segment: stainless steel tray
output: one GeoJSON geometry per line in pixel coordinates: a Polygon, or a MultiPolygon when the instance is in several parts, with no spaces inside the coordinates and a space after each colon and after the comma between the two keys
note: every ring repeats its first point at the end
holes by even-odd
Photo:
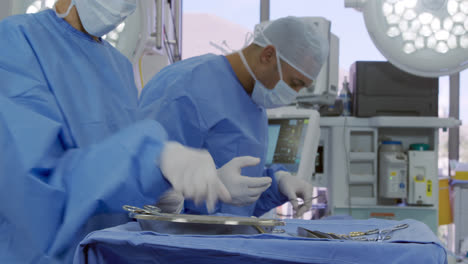
{"type": "Polygon", "coordinates": [[[237,217],[227,216],[205,215],[174,214],[162,213],[160,209],[154,206],[146,205],[143,209],[127,205],[123,208],[129,212],[129,216],[136,219],[143,230],[155,231],[160,233],[177,234],[219,235],[248,234],[271,233],[281,230],[275,230],[275,226],[284,226],[285,222],[275,219],[267,219],[252,217],[237,217]]]}

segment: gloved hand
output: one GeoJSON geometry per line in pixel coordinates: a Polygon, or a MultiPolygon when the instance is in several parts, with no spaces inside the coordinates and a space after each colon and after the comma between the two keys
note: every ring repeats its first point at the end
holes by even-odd
{"type": "Polygon", "coordinates": [[[250,177],[241,175],[241,168],[248,166],[254,166],[261,162],[259,158],[248,156],[243,156],[241,157],[237,157],[231,160],[218,170],[218,175],[221,180],[229,191],[232,199],[228,204],[239,206],[243,206],[251,204],[257,200],[264,191],[270,187],[272,180],[270,177],[250,177]]]}
{"type": "Polygon", "coordinates": [[[182,210],[184,206],[184,197],[179,193],[172,189],[163,194],[156,204],[157,207],[161,209],[162,213],[168,213],[179,214],[182,210]]]}
{"type": "Polygon", "coordinates": [[[164,176],[171,184],[174,190],[178,192],[185,198],[194,200],[196,204],[200,204],[202,201],[206,201],[206,205],[209,212],[212,212],[218,199],[224,202],[231,202],[231,197],[228,191],[217,175],[215,164],[211,156],[207,151],[185,147],[176,142],[170,141],[165,144],[160,159],[160,168],[164,176]]]}
{"type": "Polygon", "coordinates": [[[284,171],[278,171],[274,174],[279,187],[279,191],[284,195],[287,196],[289,200],[293,205],[293,209],[296,213],[295,214],[296,217],[300,217],[311,208],[312,204],[313,194],[313,186],[309,183],[297,177],[293,176],[288,172],[284,171]],[[300,198],[305,202],[301,205],[299,205],[297,198],[300,198]]]}

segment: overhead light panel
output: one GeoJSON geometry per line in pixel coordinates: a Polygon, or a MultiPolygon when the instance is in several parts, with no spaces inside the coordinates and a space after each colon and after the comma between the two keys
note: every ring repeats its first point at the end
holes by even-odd
{"type": "Polygon", "coordinates": [[[345,0],[345,6],[362,11],[367,29],[373,42],[382,54],[394,65],[408,72],[425,77],[436,77],[456,73],[468,67],[468,0],[345,0]]]}

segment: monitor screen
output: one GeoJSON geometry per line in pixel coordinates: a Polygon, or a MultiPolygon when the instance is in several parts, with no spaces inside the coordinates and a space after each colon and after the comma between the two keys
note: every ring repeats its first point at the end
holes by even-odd
{"type": "Polygon", "coordinates": [[[269,119],[268,136],[268,150],[266,160],[266,165],[277,164],[283,165],[289,172],[294,173],[298,172],[303,147],[308,125],[309,118],[292,118],[288,119],[269,119]]]}

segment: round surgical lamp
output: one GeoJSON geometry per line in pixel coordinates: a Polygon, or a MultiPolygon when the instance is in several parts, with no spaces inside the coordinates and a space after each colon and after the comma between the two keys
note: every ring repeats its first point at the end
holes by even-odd
{"type": "Polygon", "coordinates": [[[345,0],[345,6],[353,8],[363,12],[366,26],[370,36],[377,48],[390,62],[401,69],[413,74],[426,77],[436,77],[456,73],[468,67],[468,0],[345,0]]]}

